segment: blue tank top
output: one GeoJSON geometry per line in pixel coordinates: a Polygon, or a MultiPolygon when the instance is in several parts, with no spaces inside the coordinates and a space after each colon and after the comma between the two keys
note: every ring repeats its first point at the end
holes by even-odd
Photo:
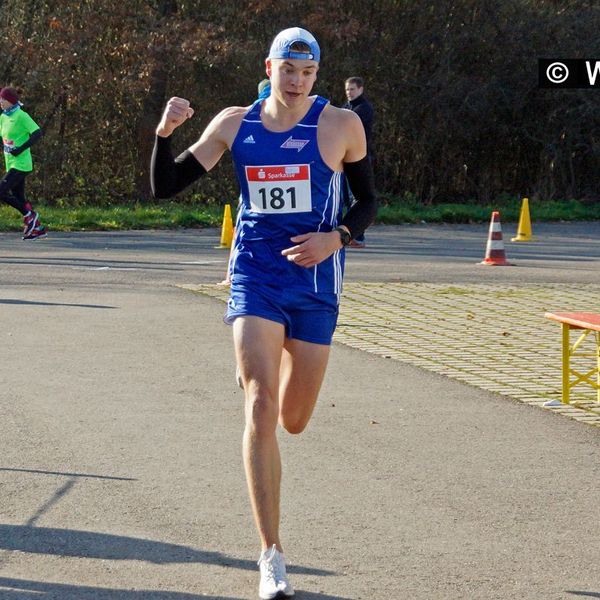
{"type": "Polygon", "coordinates": [[[321,293],[341,293],[344,259],[344,252],[339,250],[320,264],[308,269],[295,264],[280,254],[281,250],[295,245],[289,238],[303,233],[332,231],[341,221],[344,173],[334,171],[324,163],[317,145],[317,122],[328,101],[317,95],[310,109],[297,125],[285,132],[268,131],[263,125],[260,117],[262,101],[254,102],[244,117],[232,146],[232,155],[241,191],[240,203],[236,223],[236,236],[230,267],[232,283],[247,283],[271,284],[321,293]]]}

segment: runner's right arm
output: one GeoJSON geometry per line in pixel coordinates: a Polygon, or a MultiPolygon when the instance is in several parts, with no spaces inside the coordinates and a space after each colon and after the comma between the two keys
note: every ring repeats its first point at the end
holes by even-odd
{"type": "Polygon", "coordinates": [[[231,145],[245,109],[240,107],[231,107],[224,110],[212,120],[198,141],[176,158],[172,154],[170,137],[174,130],[193,115],[193,110],[188,101],[180,98],[170,98],[156,131],[156,139],[151,161],[151,184],[153,195],[157,198],[162,199],[174,196],[214,167],[225,151],[231,145]]]}
{"type": "Polygon", "coordinates": [[[186,150],[176,158],[173,158],[171,147],[171,138],[156,135],[154,148],[152,153],[150,173],[151,177],[151,185],[153,196],[158,199],[167,199],[180,192],[207,172],[190,151],[186,150]]]}
{"type": "Polygon", "coordinates": [[[164,199],[172,197],[206,173],[206,169],[198,162],[188,149],[175,159],[172,154],[171,143],[171,136],[174,130],[193,115],[194,111],[189,102],[182,98],[173,97],[168,101],[156,131],[155,142],[151,159],[150,177],[153,196],[159,199],[164,199]]]}

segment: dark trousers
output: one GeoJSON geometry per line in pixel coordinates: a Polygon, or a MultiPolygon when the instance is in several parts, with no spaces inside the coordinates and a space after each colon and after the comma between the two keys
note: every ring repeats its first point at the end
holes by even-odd
{"type": "Polygon", "coordinates": [[[0,201],[4,202],[17,209],[23,216],[31,209],[31,205],[25,200],[25,178],[30,173],[14,169],[10,169],[0,181],[0,201]]]}

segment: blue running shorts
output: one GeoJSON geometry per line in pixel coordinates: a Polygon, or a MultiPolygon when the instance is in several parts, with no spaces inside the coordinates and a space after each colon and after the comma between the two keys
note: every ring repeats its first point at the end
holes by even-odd
{"type": "Polygon", "coordinates": [[[257,316],[285,325],[286,337],[317,344],[330,345],[337,322],[338,314],[338,296],[334,293],[326,293],[318,294],[305,290],[282,288],[277,286],[261,284],[260,288],[241,284],[232,284],[226,313],[224,319],[225,323],[232,324],[237,317],[246,316],[257,316]]]}

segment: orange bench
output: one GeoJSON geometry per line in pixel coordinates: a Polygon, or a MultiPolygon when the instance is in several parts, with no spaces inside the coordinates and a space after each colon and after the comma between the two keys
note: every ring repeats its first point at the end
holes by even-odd
{"type": "MultiPolygon", "coordinates": [[[[570,389],[580,383],[586,383],[597,391],[597,399],[600,403],[600,314],[583,312],[546,312],[545,317],[560,323],[562,328],[562,403],[570,404],[570,389]],[[586,373],[581,373],[571,367],[571,356],[595,357],[595,367],[586,373]],[[593,332],[596,342],[595,352],[576,352],[587,336],[593,332]],[[579,330],[581,334],[572,346],[570,342],[570,333],[572,329],[579,330]]],[[[545,405],[557,404],[557,401],[548,401],[545,405]]]]}

